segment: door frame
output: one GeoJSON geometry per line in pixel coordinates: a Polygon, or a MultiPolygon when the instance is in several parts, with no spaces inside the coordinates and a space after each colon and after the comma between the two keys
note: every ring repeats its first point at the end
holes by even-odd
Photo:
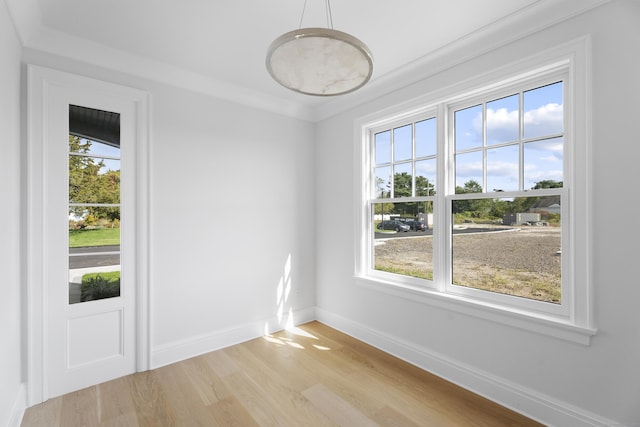
{"type": "Polygon", "coordinates": [[[78,90],[118,97],[131,104],[135,112],[136,132],[136,176],[135,191],[137,196],[135,224],[136,244],[136,282],[135,289],[136,299],[135,344],[137,372],[148,370],[150,366],[149,253],[150,246],[149,129],[149,94],[145,91],[48,68],[29,64],[27,68],[27,178],[26,229],[27,333],[27,397],[29,407],[42,402],[50,398],[47,381],[48,371],[46,354],[48,334],[47,325],[49,297],[46,286],[45,231],[45,183],[49,170],[44,148],[48,137],[47,123],[49,118],[48,103],[48,92],[54,87],[58,90],[78,90]]]}

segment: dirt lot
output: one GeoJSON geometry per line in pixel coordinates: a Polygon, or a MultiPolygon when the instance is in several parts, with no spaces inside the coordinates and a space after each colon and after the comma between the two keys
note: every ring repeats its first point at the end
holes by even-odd
{"type": "MultiPolygon", "coordinates": [[[[560,228],[551,226],[545,227],[529,226],[507,229],[503,227],[480,226],[474,224],[469,227],[485,229],[477,233],[453,234],[453,283],[466,286],[556,303],[560,302],[561,257],[560,252],[560,228]]],[[[432,236],[377,240],[375,250],[376,268],[403,274],[430,279],[432,278],[432,236]]]]}

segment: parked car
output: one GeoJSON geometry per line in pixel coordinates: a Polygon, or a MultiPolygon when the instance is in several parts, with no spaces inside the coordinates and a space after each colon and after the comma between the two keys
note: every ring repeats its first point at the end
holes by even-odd
{"type": "Polygon", "coordinates": [[[394,220],[386,220],[388,221],[383,221],[378,224],[377,227],[378,229],[389,230],[394,230],[398,232],[401,231],[406,232],[410,230],[410,227],[406,224],[400,221],[394,220]]]}
{"type": "Polygon", "coordinates": [[[424,222],[420,221],[416,221],[410,220],[411,221],[406,221],[405,224],[409,226],[410,230],[419,231],[423,231],[427,230],[427,226],[424,222]]]}

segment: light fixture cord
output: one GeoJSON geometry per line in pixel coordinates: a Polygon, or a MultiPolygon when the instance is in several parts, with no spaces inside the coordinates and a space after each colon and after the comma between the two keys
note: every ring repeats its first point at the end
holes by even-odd
{"type": "Polygon", "coordinates": [[[329,28],[333,29],[333,24],[331,8],[330,4],[330,0],[326,0],[326,8],[327,20],[327,24],[329,28]]]}
{"type": "Polygon", "coordinates": [[[305,0],[303,6],[303,8],[299,24],[299,29],[303,28],[302,27],[302,24],[306,8],[307,2],[307,0],[305,0]]]}
{"type": "MultiPolygon", "coordinates": [[[[326,14],[327,23],[327,27],[333,29],[333,24],[332,13],[331,9],[330,2],[329,0],[326,0],[325,4],[326,14]]],[[[307,4],[307,0],[305,0],[303,5],[303,9],[301,15],[298,28],[301,29],[307,4]]]]}

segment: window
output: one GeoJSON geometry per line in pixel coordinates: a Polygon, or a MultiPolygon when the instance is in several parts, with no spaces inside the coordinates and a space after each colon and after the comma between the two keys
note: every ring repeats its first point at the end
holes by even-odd
{"type": "Polygon", "coordinates": [[[362,202],[359,209],[362,234],[358,239],[356,275],[367,283],[409,296],[421,295],[428,300],[472,306],[479,313],[503,313],[505,322],[511,322],[515,314],[524,323],[535,318],[537,326],[543,321],[548,332],[559,325],[578,333],[570,338],[585,343],[584,336],[592,335],[589,299],[588,251],[587,202],[587,135],[586,108],[577,104],[576,99],[587,99],[587,94],[577,94],[576,87],[585,88],[586,74],[576,72],[576,57],[538,68],[495,78],[477,85],[465,83],[465,89],[441,95],[437,101],[402,111],[357,124],[362,136],[361,161],[362,202]]]}
{"type": "Polygon", "coordinates": [[[562,207],[566,198],[564,190],[564,73],[559,73],[538,81],[524,82],[518,85],[518,90],[506,89],[447,106],[449,125],[447,142],[452,145],[453,159],[449,172],[456,187],[447,189],[450,224],[448,236],[450,258],[449,267],[451,275],[446,287],[451,292],[551,313],[561,313],[563,288],[562,273],[562,232],[566,227],[562,207]],[[503,299],[500,294],[518,298],[503,299]]]}
{"type": "Polygon", "coordinates": [[[372,155],[374,159],[372,175],[374,182],[370,183],[373,190],[371,206],[373,233],[373,266],[374,270],[423,279],[432,279],[433,272],[432,257],[433,252],[431,235],[433,231],[433,206],[436,178],[436,118],[427,116],[400,126],[373,134],[372,155]],[[397,239],[399,231],[401,237],[408,237],[415,232],[425,238],[415,239],[397,239]]]}
{"type": "Polygon", "coordinates": [[[69,106],[68,198],[69,230],[68,266],[69,272],[69,304],[73,304],[120,296],[120,266],[121,262],[120,245],[121,193],[120,189],[121,165],[120,134],[120,114],[74,105],[69,106]]]}

